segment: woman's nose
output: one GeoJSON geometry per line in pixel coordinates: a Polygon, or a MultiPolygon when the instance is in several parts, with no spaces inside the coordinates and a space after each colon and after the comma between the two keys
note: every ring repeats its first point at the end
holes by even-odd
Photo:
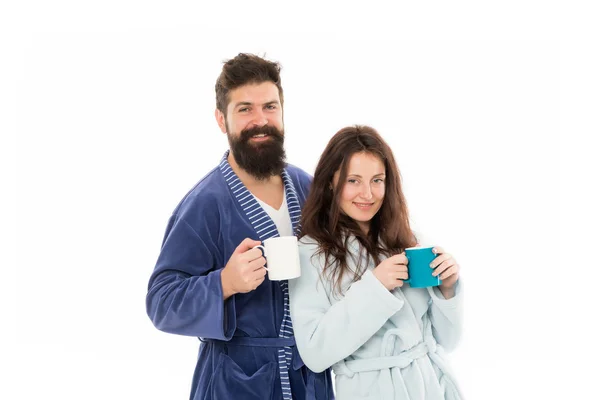
{"type": "Polygon", "coordinates": [[[361,197],[368,200],[372,198],[372,193],[371,188],[369,184],[365,184],[367,185],[364,185],[361,191],[361,197]]]}

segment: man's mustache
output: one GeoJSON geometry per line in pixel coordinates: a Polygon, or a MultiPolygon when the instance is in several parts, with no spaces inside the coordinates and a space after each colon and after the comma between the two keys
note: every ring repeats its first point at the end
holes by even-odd
{"type": "Polygon", "coordinates": [[[276,139],[283,140],[283,136],[281,132],[275,127],[270,125],[266,125],[261,127],[255,127],[248,129],[242,130],[240,133],[240,140],[246,141],[250,140],[254,136],[260,134],[264,134],[268,136],[274,136],[276,139]]]}

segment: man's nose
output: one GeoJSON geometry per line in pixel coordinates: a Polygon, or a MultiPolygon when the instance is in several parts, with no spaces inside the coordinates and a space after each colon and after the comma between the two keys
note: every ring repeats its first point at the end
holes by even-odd
{"type": "Polygon", "coordinates": [[[262,110],[257,110],[254,114],[252,121],[252,125],[260,127],[267,125],[268,121],[268,120],[265,114],[262,110]]]}

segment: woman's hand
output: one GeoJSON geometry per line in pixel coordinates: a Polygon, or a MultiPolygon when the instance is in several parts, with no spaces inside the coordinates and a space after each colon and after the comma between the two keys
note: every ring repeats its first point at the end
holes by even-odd
{"type": "Polygon", "coordinates": [[[439,276],[442,281],[439,288],[446,298],[447,291],[454,289],[454,286],[458,279],[460,267],[451,254],[447,253],[440,247],[437,246],[433,248],[433,252],[437,254],[437,257],[431,262],[430,267],[434,269],[432,275],[435,276],[439,276]]]}
{"type": "Polygon", "coordinates": [[[404,252],[403,253],[395,255],[384,260],[373,270],[373,273],[378,280],[386,287],[386,289],[391,291],[397,287],[401,287],[404,283],[404,279],[408,279],[408,267],[407,269],[408,260],[404,252]]]}

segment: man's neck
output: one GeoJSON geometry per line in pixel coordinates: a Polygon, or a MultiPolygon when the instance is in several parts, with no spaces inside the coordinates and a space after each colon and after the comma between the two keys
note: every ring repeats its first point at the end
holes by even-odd
{"type": "Polygon", "coordinates": [[[259,180],[238,165],[230,150],[230,152],[227,159],[231,167],[234,172],[245,186],[250,189],[251,188],[263,187],[276,185],[277,186],[281,186],[283,182],[280,175],[274,175],[266,179],[259,180]]]}

